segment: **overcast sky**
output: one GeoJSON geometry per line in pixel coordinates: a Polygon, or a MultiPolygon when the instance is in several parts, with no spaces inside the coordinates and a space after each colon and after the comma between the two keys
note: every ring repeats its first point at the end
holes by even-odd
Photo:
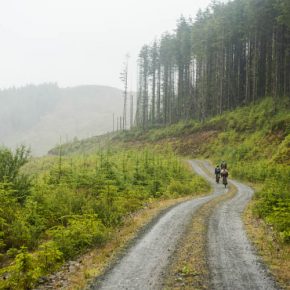
{"type": "Polygon", "coordinates": [[[166,31],[172,31],[175,27],[176,21],[182,14],[186,17],[194,17],[199,8],[204,9],[212,0],[0,0],[0,88],[6,88],[14,85],[18,87],[30,83],[37,84],[45,82],[56,82],[62,87],[89,84],[106,85],[121,88],[122,86],[119,77],[126,53],[130,53],[130,75],[133,83],[131,88],[135,89],[136,59],[141,46],[149,43],[166,31]]]}

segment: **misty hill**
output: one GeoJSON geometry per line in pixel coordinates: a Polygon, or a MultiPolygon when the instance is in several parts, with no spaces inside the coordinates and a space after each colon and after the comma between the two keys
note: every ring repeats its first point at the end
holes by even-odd
{"type": "Polygon", "coordinates": [[[60,88],[55,84],[44,84],[36,86],[32,85],[20,88],[13,88],[0,91],[0,144],[13,148],[17,145],[21,144],[30,145],[33,154],[38,155],[45,154],[48,150],[59,142],[60,138],[66,142],[76,137],[83,138],[104,133],[112,130],[112,113],[121,114],[123,104],[122,91],[111,87],[90,85],[67,88],[60,88]]]}

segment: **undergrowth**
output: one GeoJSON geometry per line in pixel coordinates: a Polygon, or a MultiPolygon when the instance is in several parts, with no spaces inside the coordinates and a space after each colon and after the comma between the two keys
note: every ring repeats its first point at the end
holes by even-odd
{"type": "MultiPolygon", "coordinates": [[[[91,247],[101,245],[110,239],[110,237],[122,224],[128,215],[146,206],[149,202],[158,199],[173,198],[208,191],[208,185],[199,177],[193,174],[183,162],[169,150],[165,149],[161,155],[148,149],[138,150],[117,150],[109,149],[86,155],[53,156],[32,160],[19,170],[22,164],[28,162],[27,158],[21,163],[14,163],[15,170],[5,171],[0,178],[0,262],[2,267],[0,271],[0,289],[29,289],[33,288],[38,279],[58,269],[65,260],[71,259],[85,251],[91,247]],[[25,180],[25,176],[30,179],[25,188],[18,180],[25,180]],[[9,172],[15,177],[10,179],[9,172]]],[[[7,160],[20,160],[23,156],[3,148],[1,164],[7,164],[7,160]]]]}

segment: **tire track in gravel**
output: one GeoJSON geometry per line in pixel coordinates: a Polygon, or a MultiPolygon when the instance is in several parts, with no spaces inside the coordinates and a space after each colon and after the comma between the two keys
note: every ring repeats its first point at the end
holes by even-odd
{"type": "MultiPolygon", "coordinates": [[[[160,289],[162,286],[162,282],[165,271],[171,256],[183,232],[184,232],[194,213],[200,206],[212,199],[224,193],[226,191],[221,187],[215,189],[213,194],[203,197],[187,201],[177,205],[164,214],[149,228],[147,232],[140,236],[132,247],[128,249],[126,254],[101,278],[97,279],[90,289],[143,289],[141,290],[160,289]]],[[[190,161],[192,168],[200,175],[206,177],[207,175],[201,167],[200,161],[190,161]]],[[[214,185],[214,181],[210,180],[210,184],[214,185]]]]}

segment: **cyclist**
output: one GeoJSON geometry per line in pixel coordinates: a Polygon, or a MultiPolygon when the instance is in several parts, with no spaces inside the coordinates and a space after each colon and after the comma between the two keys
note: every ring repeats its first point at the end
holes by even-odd
{"type": "Polygon", "coordinates": [[[221,170],[218,164],[215,169],[216,183],[220,183],[219,182],[221,172],[221,170]]]}

